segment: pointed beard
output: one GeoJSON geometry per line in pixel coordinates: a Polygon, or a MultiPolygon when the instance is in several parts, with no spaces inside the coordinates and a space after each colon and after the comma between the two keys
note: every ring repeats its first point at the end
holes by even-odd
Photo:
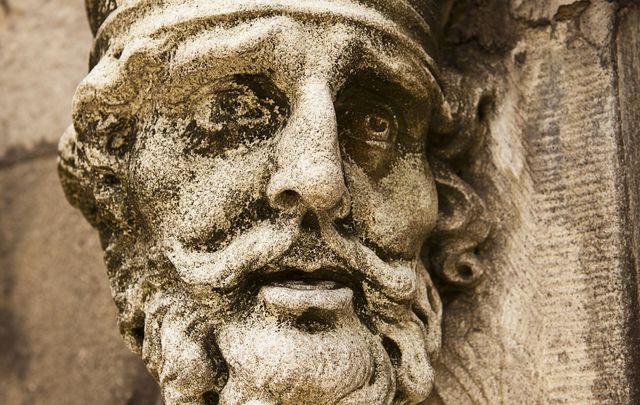
{"type": "Polygon", "coordinates": [[[280,319],[267,311],[262,303],[254,301],[253,307],[243,307],[235,298],[221,295],[213,299],[204,300],[180,288],[160,291],[150,297],[145,306],[145,336],[142,353],[147,366],[160,385],[167,405],[183,404],[204,405],[209,403],[232,404],[249,403],[272,404],[363,404],[418,403],[427,397],[433,385],[433,371],[431,363],[440,345],[439,302],[425,270],[420,265],[416,298],[411,304],[391,302],[378,293],[365,291],[370,312],[366,321],[353,308],[340,314],[331,324],[314,328],[308,323],[280,319]]]}

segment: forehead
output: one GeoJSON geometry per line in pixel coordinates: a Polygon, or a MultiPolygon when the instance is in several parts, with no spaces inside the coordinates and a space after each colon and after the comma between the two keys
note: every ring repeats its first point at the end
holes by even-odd
{"type": "Polygon", "coordinates": [[[144,113],[153,108],[164,106],[176,112],[189,108],[191,96],[214,89],[216,80],[235,75],[254,74],[268,77],[295,104],[297,92],[308,78],[323,81],[335,97],[349,81],[364,77],[367,86],[374,86],[378,83],[389,89],[402,89],[402,96],[422,109],[434,110],[436,114],[446,116],[448,110],[440,88],[430,69],[433,65],[423,51],[407,43],[406,39],[390,31],[345,18],[315,18],[276,14],[247,19],[180,21],[167,27],[158,26],[114,34],[99,61],[79,86],[74,97],[74,123],[79,131],[89,130],[106,116],[118,117],[144,113]]]}
{"type": "Polygon", "coordinates": [[[174,97],[182,90],[188,94],[191,88],[203,85],[218,78],[236,74],[266,74],[285,91],[294,91],[297,84],[309,77],[320,78],[336,93],[352,77],[366,72],[385,80],[396,83],[419,97],[428,95],[434,83],[426,65],[421,62],[420,56],[390,35],[349,21],[316,21],[309,19],[302,21],[289,16],[271,16],[242,21],[231,24],[221,24],[195,32],[184,33],[176,32],[168,42],[172,43],[170,61],[164,68],[165,84],[171,89],[174,97]]]}

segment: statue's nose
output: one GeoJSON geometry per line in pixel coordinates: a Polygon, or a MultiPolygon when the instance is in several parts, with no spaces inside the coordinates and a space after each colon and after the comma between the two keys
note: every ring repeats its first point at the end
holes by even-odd
{"type": "Polygon", "coordinates": [[[330,89],[323,81],[317,79],[306,82],[301,88],[288,121],[277,146],[277,168],[267,187],[267,197],[274,208],[286,210],[300,208],[313,210],[317,213],[327,213],[334,217],[343,217],[347,215],[350,203],[344,177],[338,141],[336,116],[330,89]]]}

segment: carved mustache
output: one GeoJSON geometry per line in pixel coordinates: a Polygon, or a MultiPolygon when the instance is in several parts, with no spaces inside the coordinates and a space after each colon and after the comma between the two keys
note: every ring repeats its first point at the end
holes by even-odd
{"type": "MultiPolygon", "coordinates": [[[[284,256],[301,236],[301,214],[293,217],[280,217],[274,222],[264,221],[238,236],[225,247],[215,252],[201,252],[187,249],[178,240],[173,240],[165,246],[164,253],[174,266],[182,281],[195,285],[202,285],[221,290],[229,290],[239,285],[248,275],[276,262],[284,256]]],[[[362,278],[367,282],[379,287],[381,292],[390,299],[396,302],[404,302],[412,299],[416,291],[417,278],[416,274],[417,260],[388,263],[383,260],[373,251],[354,238],[341,235],[334,226],[332,221],[325,216],[319,215],[320,241],[348,265],[343,270],[351,276],[362,278]]]]}

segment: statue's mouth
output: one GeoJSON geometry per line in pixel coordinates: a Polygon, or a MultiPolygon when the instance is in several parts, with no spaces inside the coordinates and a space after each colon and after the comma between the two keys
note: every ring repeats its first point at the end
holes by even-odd
{"type": "Polygon", "coordinates": [[[290,316],[297,317],[313,311],[331,314],[332,318],[341,314],[345,315],[353,312],[353,305],[354,291],[359,291],[359,286],[345,270],[334,267],[324,267],[310,271],[298,268],[287,268],[263,275],[261,286],[259,293],[259,298],[269,312],[278,316],[290,316]]]}

